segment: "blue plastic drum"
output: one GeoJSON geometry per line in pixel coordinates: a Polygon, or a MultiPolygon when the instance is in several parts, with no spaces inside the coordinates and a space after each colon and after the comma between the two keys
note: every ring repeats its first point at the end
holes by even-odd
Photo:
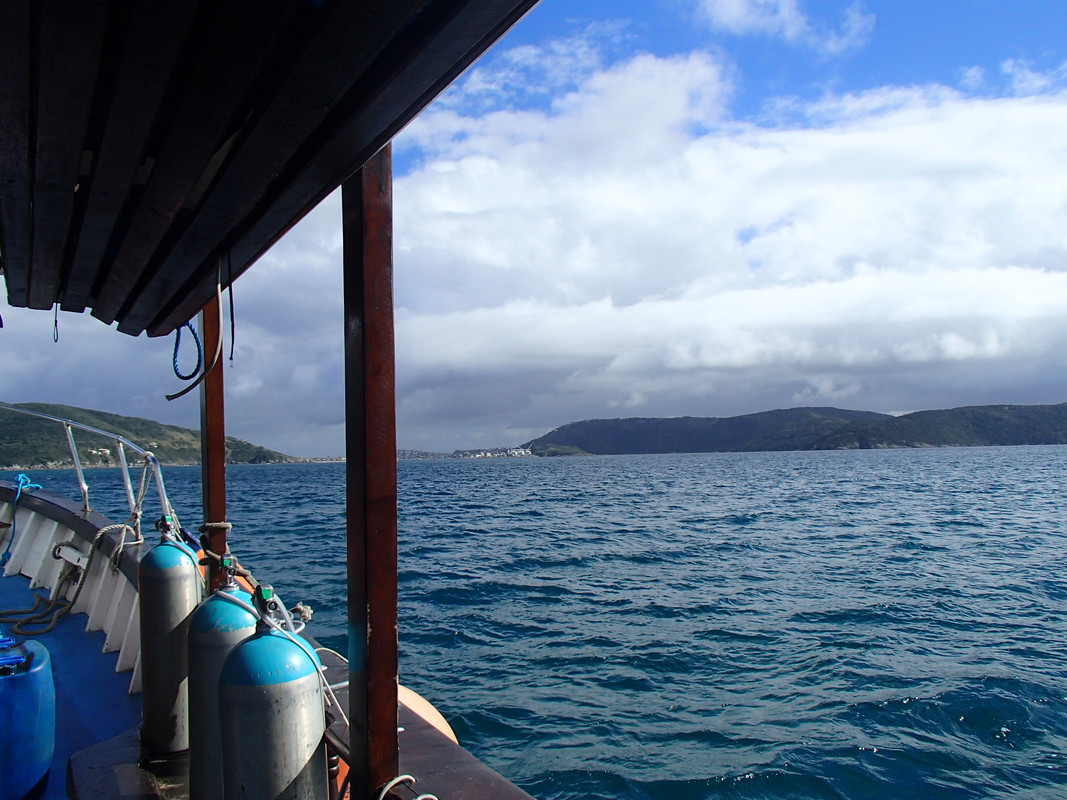
{"type": "Polygon", "coordinates": [[[46,776],[52,764],[55,740],[55,695],[50,656],[45,646],[36,641],[30,640],[2,648],[4,642],[0,642],[0,800],[21,800],[46,776]]]}

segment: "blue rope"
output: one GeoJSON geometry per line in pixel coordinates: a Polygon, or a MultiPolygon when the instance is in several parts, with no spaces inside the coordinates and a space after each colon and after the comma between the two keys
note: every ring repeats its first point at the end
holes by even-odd
{"type": "Polygon", "coordinates": [[[27,475],[23,474],[19,474],[17,480],[17,489],[12,509],[11,527],[10,536],[4,552],[0,559],[0,567],[5,566],[9,560],[11,547],[15,538],[16,528],[17,505],[22,492],[25,490],[43,488],[40,484],[33,483],[27,475]]]}
{"type": "Polygon", "coordinates": [[[173,367],[175,375],[182,380],[190,380],[200,371],[203,361],[203,348],[197,332],[191,322],[187,321],[182,325],[177,328],[173,354],[173,367]],[[193,336],[196,347],[197,356],[196,365],[191,373],[183,374],[180,369],[178,359],[182,328],[188,327],[193,336]]]}

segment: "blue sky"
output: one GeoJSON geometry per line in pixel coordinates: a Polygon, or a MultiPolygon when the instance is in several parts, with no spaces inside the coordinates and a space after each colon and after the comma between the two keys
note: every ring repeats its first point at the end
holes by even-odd
{"type": "Polygon", "coordinates": [[[1002,73],[1006,62],[1014,61],[1038,73],[1051,73],[1063,66],[1065,51],[1062,34],[1067,24],[1067,5],[1047,0],[929,0],[885,0],[881,2],[700,2],[696,0],[621,0],[617,2],[568,2],[544,0],[481,63],[485,68],[505,57],[508,49],[579,37],[596,27],[618,27],[620,39],[617,49],[605,50],[607,64],[644,52],[663,57],[696,51],[710,51],[734,69],[737,80],[731,109],[736,118],[759,120],[767,102],[786,95],[811,100],[828,93],[861,92],[875,87],[931,84],[960,87],[968,70],[978,67],[988,82],[976,92],[985,96],[1010,91],[1010,79],[1002,73]]]}
{"type": "MultiPolygon", "coordinates": [[[[808,0],[660,0],[604,2],[545,0],[395,140],[395,238],[399,446],[436,450],[517,444],[575,419],[629,416],[725,416],[803,404],[894,412],[987,403],[1053,403],[1067,400],[1067,51],[1067,3],[997,0],[839,2],[808,0]]],[[[339,200],[328,199],[237,283],[237,355],[226,373],[231,433],[297,455],[337,455],[342,437],[339,200]],[[295,271],[312,279],[280,298],[278,275],[295,271]]],[[[7,363],[0,385],[3,399],[71,402],[70,386],[39,368],[42,359],[96,362],[79,404],[196,426],[197,402],[168,406],[161,395],[174,389],[168,341],[123,340],[90,319],[61,313],[61,345],[51,342],[51,317],[6,311],[7,363]]]]}

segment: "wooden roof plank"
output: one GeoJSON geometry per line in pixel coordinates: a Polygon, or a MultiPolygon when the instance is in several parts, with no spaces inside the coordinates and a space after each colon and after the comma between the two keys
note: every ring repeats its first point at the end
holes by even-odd
{"type": "Polygon", "coordinates": [[[29,263],[32,244],[30,203],[31,189],[29,146],[30,112],[30,0],[13,1],[6,5],[4,24],[0,28],[0,75],[5,76],[0,83],[0,245],[9,304],[18,307],[25,306],[28,300],[29,263]]]}
{"type": "Polygon", "coordinates": [[[279,38],[286,34],[293,9],[299,4],[292,0],[237,0],[225,3],[212,3],[191,34],[193,58],[186,75],[188,82],[132,221],[93,309],[93,315],[106,322],[114,321],[125,304],[139,293],[161,264],[157,253],[185,205],[188,198],[223,143],[232,133],[237,116],[266,56],[279,38]]]}
{"type": "Polygon", "coordinates": [[[36,159],[34,168],[32,278],[29,288],[28,307],[47,310],[54,304],[74,207],[75,189],[78,183],[87,118],[92,102],[107,9],[104,0],[86,0],[72,4],[61,0],[42,0],[38,7],[41,17],[36,159]]]}
{"type": "Polygon", "coordinates": [[[166,333],[194,314],[215,291],[217,255],[229,252],[238,275],[388,140],[536,0],[323,0],[232,0],[226,3],[174,0],[146,4],[131,0],[9,0],[0,13],[0,75],[0,233],[9,303],[46,309],[58,300],[69,310],[92,306],[93,315],[129,333],[166,333]],[[314,28],[315,16],[335,20],[347,17],[355,30],[314,28]],[[155,8],[168,19],[166,25],[148,23],[155,8]]]}
{"type": "MultiPolygon", "coordinates": [[[[422,5],[422,0],[395,0],[388,4],[371,7],[346,2],[334,6],[300,58],[291,68],[269,105],[250,127],[248,135],[232,155],[204,203],[203,208],[168,257],[174,263],[206,263],[223,249],[223,241],[232,229],[251,213],[260,197],[299,151],[354,83],[422,5]]],[[[169,298],[183,283],[171,269],[164,269],[154,278],[128,312],[119,327],[143,329],[158,312],[158,300],[169,298]]]]}
{"type": "Polygon", "coordinates": [[[81,312],[91,300],[91,294],[113,233],[113,228],[142,168],[146,143],[166,92],[168,82],[164,80],[146,80],[146,76],[169,75],[174,68],[197,7],[197,0],[161,0],[148,3],[134,3],[130,13],[124,51],[116,57],[121,60],[113,98],[90,186],[86,212],[65,286],[62,309],[81,312]]]}
{"type": "MultiPolygon", "coordinates": [[[[235,278],[250,266],[278,239],[391,138],[491,44],[536,4],[536,0],[494,0],[490,2],[438,3],[443,19],[423,20],[432,32],[408,58],[396,62],[394,72],[369,79],[370,95],[349,97],[353,113],[334,129],[328,140],[316,144],[314,156],[280,189],[264,197],[244,225],[236,229],[240,237],[230,250],[235,278]]],[[[147,327],[150,336],[166,335],[195,314],[215,291],[216,275],[201,268],[167,301],[159,303],[160,313],[147,327]]]]}

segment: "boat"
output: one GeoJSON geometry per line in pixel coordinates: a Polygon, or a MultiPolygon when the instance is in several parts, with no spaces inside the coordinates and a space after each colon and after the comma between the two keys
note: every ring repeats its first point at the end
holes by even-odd
{"type": "Polygon", "coordinates": [[[21,611],[0,627],[0,797],[197,797],[432,798],[530,798],[461,748],[437,711],[397,682],[397,494],[392,292],[392,138],[533,6],[537,0],[277,0],[57,3],[14,0],[0,12],[0,261],[9,306],[49,312],[87,312],[122,335],[169,336],[198,320],[207,362],[186,390],[200,393],[203,508],[173,509],[158,459],[145,447],[98,429],[118,461],[130,517],[115,521],[93,511],[74,434],[88,426],[49,417],[71,448],[80,501],[21,480],[0,484],[0,543],[8,553],[0,580],[0,606],[21,611]],[[349,652],[341,655],[320,647],[283,601],[284,587],[262,586],[230,553],[227,541],[224,384],[218,363],[222,345],[222,293],[309,211],[340,186],[343,206],[345,302],[346,476],[349,652]],[[201,634],[240,631],[208,672],[201,634]],[[201,626],[208,609],[245,620],[233,629],[201,626]],[[204,738],[201,722],[215,719],[217,740],[204,738]]]}

